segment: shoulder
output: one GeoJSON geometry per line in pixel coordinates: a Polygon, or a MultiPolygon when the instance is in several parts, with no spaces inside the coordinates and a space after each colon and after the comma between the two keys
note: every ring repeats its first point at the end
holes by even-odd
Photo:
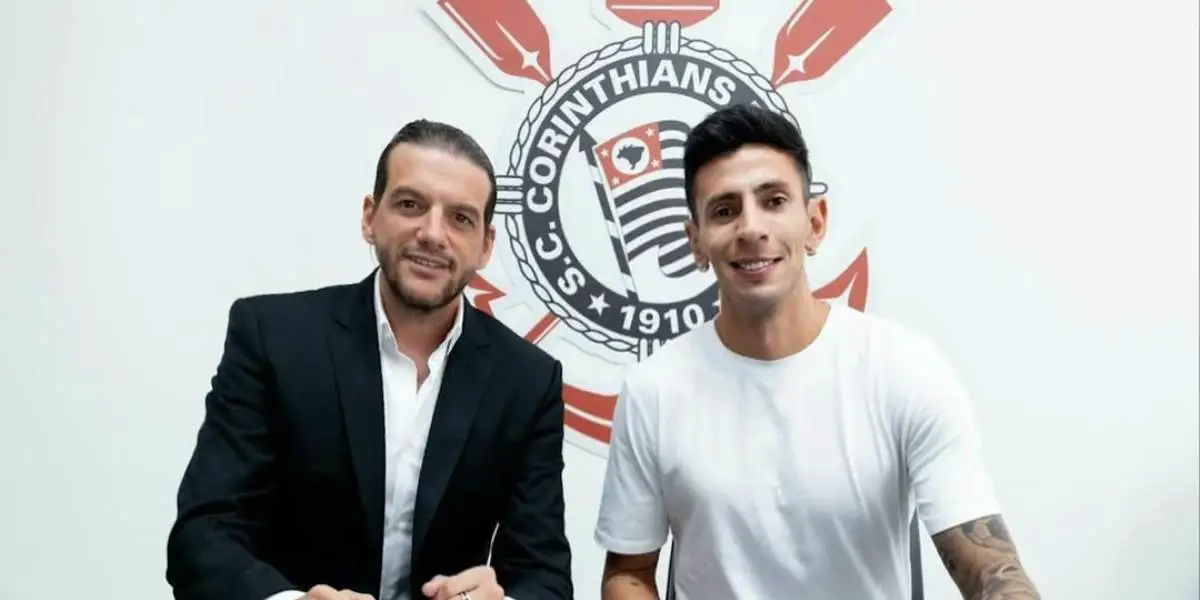
{"type": "Polygon", "coordinates": [[[623,402],[656,403],[664,390],[681,390],[698,381],[702,372],[714,366],[713,345],[717,341],[712,322],[708,322],[667,342],[650,355],[627,369],[624,379],[621,394],[623,402]]]}
{"type": "Polygon", "coordinates": [[[888,379],[905,378],[942,366],[945,361],[942,351],[929,335],[883,316],[863,312],[839,305],[833,314],[838,318],[837,341],[842,352],[854,355],[862,360],[874,376],[888,379]]]}
{"type": "Polygon", "coordinates": [[[957,402],[964,398],[966,393],[947,355],[931,336],[919,330],[883,316],[862,312],[843,306],[834,307],[837,356],[840,371],[853,373],[855,378],[863,382],[868,393],[894,418],[904,420],[929,409],[942,409],[947,402],[957,402]]]}
{"type": "Polygon", "coordinates": [[[302,318],[316,312],[330,314],[361,284],[339,284],[315,288],[284,292],[275,292],[241,296],[234,300],[230,312],[254,314],[257,318],[269,321],[283,319],[302,318]]]}
{"type": "Polygon", "coordinates": [[[875,323],[876,358],[881,364],[890,389],[904,397],[909,397],[924,390],[951,385],[957,385],[957,379],[948,357],[936,341],[927,333],[874,316],[875,323]]]}
{"type": "Polygon", "coordinates": [[[228,330],[253,335],[268,354],[307,352],[321,344],[334,321],[334,316],[352,306],[368,315],[370,310],[370,285],[360,282],[356,284],[343,284],[286,292],[264,293],[239,297],[229,306],[228,330]]]}
{"type": "Polygon", "coordinates": [[[881,400],[899,425],[926,422],[932,419],[944,419],[969,411],[969,394],[947,354],[931,336],[921,331],[880,316],[861,313],[847,309],[846,313],[856,313],[844,319],[848,325],[843,328],[854,344],[853,354],[863,361],[873,389],[883,392],[881,400]]]}

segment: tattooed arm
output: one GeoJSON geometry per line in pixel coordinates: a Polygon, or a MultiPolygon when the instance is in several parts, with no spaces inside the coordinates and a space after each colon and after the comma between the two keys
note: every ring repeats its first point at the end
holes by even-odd
{"type": "Polygon", "coordinates": [[[602,579],[602,600],[659,600],[659,595],[655,579],[659,556],[659,550],[651,553],[636,555],[607,554],[602,579]]]}
{"type": "Polygon", "coordinates": [[[905,462],[918,512],[922,519],[950,575],[966,600],[1039,600],[1040,596],[1024,571],[1016,549],[1000,515],[1002,511],[983,454],[981,438],[969,394],[948,360],[930,340],[909,338],[897,342],[896,355],[905,359],[892,361],[888,380],[905,462]]]}
{"type": "Polygon", "coordinates": [[[1016,548],[1000,515],[992,515],[958,525],[931,537],[946,568],[962,594],[965,600],[1040,600],[1040,596],[1021,565],[1016,548]]]}

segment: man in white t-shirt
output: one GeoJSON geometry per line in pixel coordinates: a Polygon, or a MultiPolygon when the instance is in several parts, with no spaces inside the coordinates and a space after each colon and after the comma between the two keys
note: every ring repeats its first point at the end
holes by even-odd
{"type": "Polygon", "coordinates": [[[928,339],[878,318],[816,300],[807,285],[804,257],[815,253],[826,230],[826,199],[811,194],[809,156],[801,133],[783,117],[763,109],[735,105],[712,114],[691,132],[684,153],[685,182],[690,213],[687,231],[697,265],[715,272],[722,305],[716,319],[672,341],[630,371],[618,399],[595,539],[608,552],[603,579],[604,600],[658,598],[654,572],[669,531],[675,538],[674,590],[679,600],[796,598],[850,600],[894,600],[910,597],[909,524],[916,510],[965,599],[1038,599],[1005,527],[982,456],[967,394],[947,360],[928,339]]]}

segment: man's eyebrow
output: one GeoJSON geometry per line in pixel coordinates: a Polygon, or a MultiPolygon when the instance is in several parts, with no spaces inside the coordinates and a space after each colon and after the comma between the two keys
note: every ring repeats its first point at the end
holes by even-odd
{"type": "Polygon", "coordinates": [[[706,206],[719,202],[736,200],[739,196],[736,192],[724,192],[713,196],[708,197],[705,201],[706,206]]]}
{"type": "Polygon", "coordinates": [[[424,198],[423,194],[414,188],[408,186],[400,185],[395,188],[387,194],[387,199],[392,199],[398,196],[403,195],[412,196],[418,198],[424,198]]]}
{"type": "MultiPolygon", "coordinates": [[[[759,194],[772,191],[784,191],[788,189],[787,184],[782,180],[771,180],[758,184],[754,189],[755,194],[759,194]]],[[[706,199],[705,205],[716,203],[722,201],[728,201],[738,199],[740,195],[735,192],[729,191],[717,194],[706,199]]]]}
{"type": "MultiPolygon", "coordinates": [[[[401,197],[410,197],[422,200],[427,198],[418,190],[409,186],[399,185],[387,194],[388,201],[401,197]]],[[[468,214],[474,218],[478,218],[481,214],[481,210],[469,202],[457,202],[446,205],[452,210],[468,214]]]]}

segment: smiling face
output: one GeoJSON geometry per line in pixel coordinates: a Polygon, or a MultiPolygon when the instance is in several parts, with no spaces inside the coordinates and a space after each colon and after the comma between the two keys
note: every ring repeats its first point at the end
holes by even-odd
{"type": "Polygon", "coordinates": [[[487,264],[492,250],[495,230],[484,220],[492,184],[485,171],[465,157],[437,146],[400,142],[389,152],[386,164],[386,187],[379,199],[369,196],[364,200],[362,226],[363,238],[374,246],[384,279],[396,298],[407,307],[424,313],[450,305],[463,291],[476,272],[487,264]]]}
{"type": "Polygon", "coordinates": [[[808,290],[805,271],[806,251],[818,247],[825,230],[826,205],[824,198],[805,199],[808,186],[792,157],[787,153],[764,144],[748,144],[711,160],[696,171],[691,190],[695,201],[694,218],[685,225],[694,257],[699,265],[714,268],[723,306],[753,314],[769,313],[785,302],[801,300],[808,290]]]}

